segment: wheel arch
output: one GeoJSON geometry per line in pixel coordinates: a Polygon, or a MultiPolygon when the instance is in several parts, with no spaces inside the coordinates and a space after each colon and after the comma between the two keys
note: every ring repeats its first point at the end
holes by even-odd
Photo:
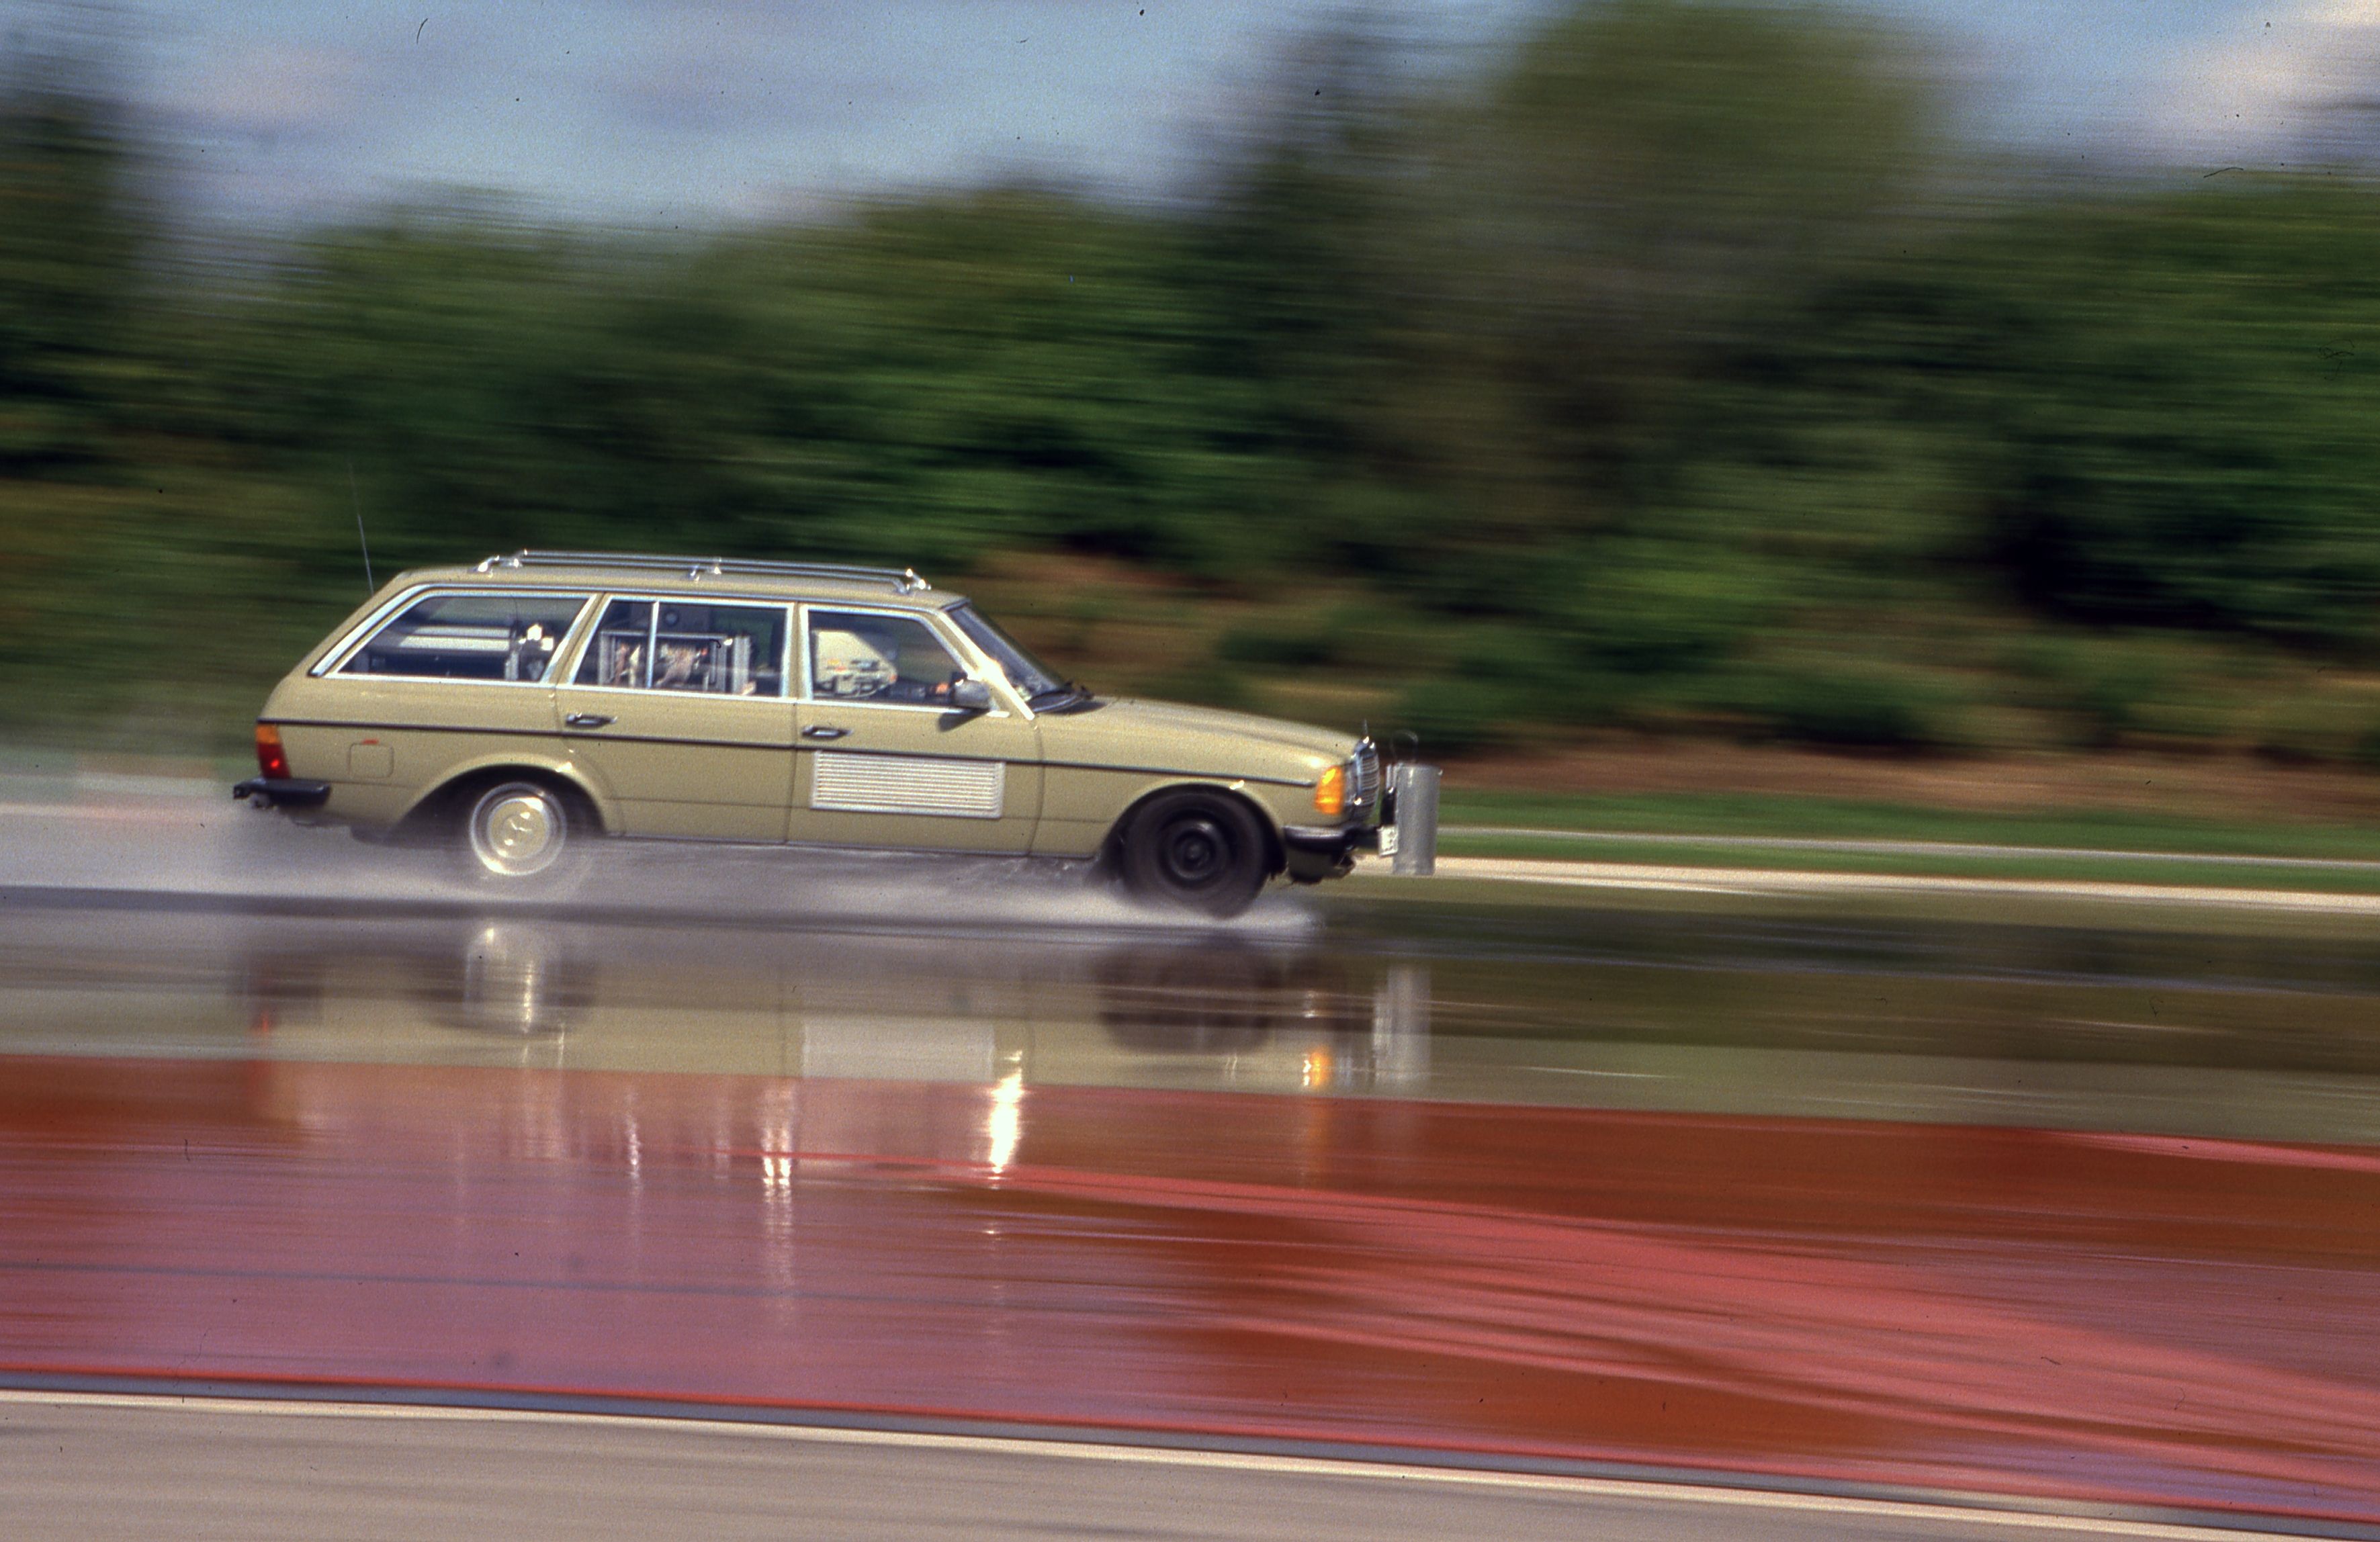
{"type": "Polygon", "coordinates": [[[598,835],[617,829],[613,814],[599,793],[574,766],[515,757],[495,757],[455,769],[419,795],[397,819],[398,827],[418,829],[454,817],[461,805],[480,791],[506,780],[529,781],[553,789],[592,816],[598,835]]]}

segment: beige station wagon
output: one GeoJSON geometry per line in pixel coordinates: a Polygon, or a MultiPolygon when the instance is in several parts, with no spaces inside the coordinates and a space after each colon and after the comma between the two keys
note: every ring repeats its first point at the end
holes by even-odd
{"type": "Polygon", "coordinates": [[[307,822],[346,823],[364,834],[432,835],[452,842],[468,872],[493,885],[552,883],[598,835],[997,854],[1091,862],[1145,898],[1224,917],[1243,910],[1273,875],[1308,883],[1346,873],[1359,851],[1390,851],[1402,870],[1427,870],[1434,840],[1436,771],[1424,766],[1384,767],[1371,740],[1256,716],[1097,696],[1048,670],[963,598],[935,590],[912,572],[827,565],[525,551],[463,567],[416,570],[396,577],[313,650],[273,689],[256,727],[260,773],[233,791],[307,822]]]}

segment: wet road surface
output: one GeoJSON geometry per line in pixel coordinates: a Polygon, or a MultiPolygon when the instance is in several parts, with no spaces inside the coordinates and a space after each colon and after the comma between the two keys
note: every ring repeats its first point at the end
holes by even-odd
{"type": "Polygon", "coordinates": [[[1600,1474],[1727,1475],[1832,1493],[1992,1492],[2063,1504],[2380,1526],[2380,1106],[2379,966],[2362,940],[1514,907],[1286,904],[1229,929],[1164,926],[1041,892],[972,906],[834,866],[808,868],[799,925],[733,883],[662,868],[668,905],[492,913],[445,896],[14,896],[0,913],[0,1378],[21,1388],[236,1390],[909,1424],[1600,1474]]]}
{"type": "Polygon", "coordinates": [[[0,1363],[18,1380],[211,1378],[293,1387],[438,1388],[481,1399],[832,1409],[875,1415],[1773,1473],[1858,1483],[1999,1489],[2075,1499],[2380,1517],[2380,1342],[2359,1330],[2380,1315],[2379,1159],[2362,1150],[2153,1136],[1099,1088],[318,1063],[22,1058],[11,1062],[0,1124],[8,1217],[0,1363]]]}

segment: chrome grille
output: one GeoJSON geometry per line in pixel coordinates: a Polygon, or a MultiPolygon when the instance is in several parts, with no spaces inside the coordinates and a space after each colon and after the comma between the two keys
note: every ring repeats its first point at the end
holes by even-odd
{"type": "Polygon", "coordinates": [[[814,755],[811,807],[818,810],[942,816],[996,820],[1003,814],[1005,765],[1001,762],[894,755],[868,755],[821,750],[814,755]]]}
{"type": "Polygon", "coordinates": [[[1368,807],[1378,799],[1382,783],[1380,759],[1376,746],[1367,738],[1359,742],[1348,763],[1347,771],[1348,806],[1354,808],[1368,807]]]}

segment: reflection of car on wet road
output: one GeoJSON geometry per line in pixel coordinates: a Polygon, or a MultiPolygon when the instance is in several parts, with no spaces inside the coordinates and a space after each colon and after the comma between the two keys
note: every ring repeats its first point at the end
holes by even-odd
{"type": "Polygon", "coordinates": [[[1318,1094],[1411,1088],[1430,1066],[1428,965],[1341,957],[1324,950],[1143,932],[1020,952],[1014,941],[574,924],[474,917],[458,921],[398,921],[373,928],[281,921],[246,930],[225,988],[249,1040],[295,1060],[346,1059],[735,1074],[983,1085],[1121,1085],[1318,1094]]]}
{"type": "MultiPolygon", "coordinates": [[[[1346,873],[1358,852],[1429,842],[1431,791],[1410,794],[1404,820],[1371,740],[1245,714],[1099,697],[1045,668],[962,598],[934,590],[910,572],[820,565],[524,552],[474,565],[403,574],[318,645],[273,691],[257,725],[260,774],[236,791],[308,820],[445,835],[486,880],[516,883],[560,871],[594,834],[986,853],[1099,861],[1139,895],[1223,916],[1238,912],[1272,875],[1307,883],[1346,873]]],[[[1427,768],[1403,768],[1402,778],[1427,790],[1427,768]]]]}

